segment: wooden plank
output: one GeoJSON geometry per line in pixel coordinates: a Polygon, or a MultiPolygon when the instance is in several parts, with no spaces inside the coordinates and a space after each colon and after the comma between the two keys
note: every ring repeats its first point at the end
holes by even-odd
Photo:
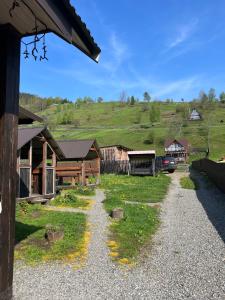
{"type": "Polygon", "coordinates": [[[12,299],[13,266],[15,231],[15,208],[17,181],[16,164],[17,166],[17,149],[18,127],[19,95],[19,82],[20,60],[20,36],[12,26],[8,25],[0,26],[0,83],[0,201],[2,208],[0,215],[0,299],[12,299]]]}
{"type": "Polygon", "coordinates": [[[46,140],[43,144],[43,149],[42,147],[43,151],[42,164],[42,195],[45,195],[46,193],[46,168],[47,152],[47,144],[46,140]]]}
{"type": "Polygon", "coordinates": [[[82,161],[82,172],[81,183],[83,186],[86,185],[86,181],[85,168],[85,161],[82,161]]]}

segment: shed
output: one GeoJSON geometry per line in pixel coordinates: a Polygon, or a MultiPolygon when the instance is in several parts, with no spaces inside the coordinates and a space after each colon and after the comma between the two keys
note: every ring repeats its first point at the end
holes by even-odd
{"type": "Polygon", "coordinates": [[[17,195],[18,199],[25,199],[32,202],[44,202],[48,199],[54,197],[56,190],[56,159],[64,159],[64,155],[60,148],[46,127],[40,127],[36,128],[19,128],[18,133],[17,170],[19,177],[17,195]]]}
{"type": "MultiPolygon", "coordinates": [[[[86,26],[71,5],[69,0],[57,0],[53,1],[45,0],[0,0],[0,61],[0,112],[0,179],[1,183],[0,188],[0,261],[0,299],[12,299],[13,267],[14,238],[15,216],[15,206],[17,181],[16,174],[17,152],[18,118],[19,112],[19,86],[21,39],[26,36],[34,36],[36,40],[41,33],[43,38],[45,33],[52,32],[56,34],[69,43],[74,45],[92,59],[98,61],[100,52],[100,48],[98,47],[86,26]]],[[[45,57],[46,53],[41,53],[45,57]]]]}
{"type": "Polygon", "coordinates": [[[201,120],[202,118],[200,113],[195,109],[193,109],[189,117],[189,120],[192,121],[201,120]]]}
{"type": "Polygon", "coordinates": [[[56,170],[59,181],[59,185],[63,185],[68,182],[73,185],[77,183],[84,185],[88,184],[91,178],[94,182],[99,182],[100,174],[100,167],[101,153],[98,145],[96,140],[65,140],[63,141],[58,141],[58,143],[63,152],[65,156],[63,160],[57,162],[57,168],[56,170]]]}
{"type": "Polygon", "coordinates": [[[116,144],[114,145],[109,145],[100,147],[102,158],[105,161],[127,161],[129,160],[128,155],[128,151],[132,151],[133,149],[127,147],[120,144],[116,144]]]}
{"type": "Polygon", "coordinates": [[[155,175],[155,162],[156,154],[155,150],[147,150],[143,151],[130,151],[128,152],[129,162],[129,168],[128,175],[155,175]]]}
{"type": "Polygon", "coordinates": [[[180,162],[182,163],[186,162],[189,154],[189,151],[190,147],[188,141],[185,139],[179,139],[181,140],[173,139],[169,139],[165,141],[165,153],[167,156],[171,156],[175,158],[178,163],[180,162]]]}

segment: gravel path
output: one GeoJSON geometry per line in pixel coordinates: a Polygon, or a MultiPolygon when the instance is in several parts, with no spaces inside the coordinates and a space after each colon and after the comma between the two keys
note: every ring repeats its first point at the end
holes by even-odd
{"type": "Polygon", "coordinates": [[[92,237],[86,266],[78,270],[74,270],[70,267],[55,264],[36,268],[26,267],[16,268],[14,292],[16,300],[37,299],[45,300],[50,299],[155,299],[165,300],[176,299],[193,299],[200,300],[225,299],[225,220],[224,216],[225,208],[224,195],[214,190],[201,189],[197,192],[190,190],[181,189],[179,185],[179,178],[182,174],[176,173],[172,175],[173,180],[166,200],[162,206],[162,224],[153,241],[153,245],[137,267],[131,270],[123,270],[113,264],[108,257],[108,250],[105,244],[107,236],[108,217],[102,207],[103,193],[98,190],[95,198],[96,203],[89,213],[89,221],[92,226],[92,237]]]}

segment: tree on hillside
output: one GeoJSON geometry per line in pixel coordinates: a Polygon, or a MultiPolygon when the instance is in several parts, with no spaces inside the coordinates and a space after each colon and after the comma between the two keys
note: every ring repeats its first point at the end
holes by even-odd
{"type": "Polygon", "coordinates": [[[221,103],[225,103],[225,92],[221,92],[221,93],[219,97],[221,103]]]}
{"type": "Polygon", "coordinates": [[[152,130],[150,130],[147,137],[144,141],[145,144],[154,144],[155,138],[155,132],[152,130]]]}
{"type": "Polygon", "coordinates": [[[203,102],[204,104],[204,102],[208,102],[208,97],[206,93],[202,90],[201,92],[200,90],[199,97],[199,101],[203,102]]]}
{"type": "Polygon", "coordinates": [[[151,107],[150,105],[149,118],[151,123],[154,124],[152,123],[156,122],[160,121],[160,108],[158,104],[156,103],[152,103],[151,107]]]}
{"type": "Polygon", "coordinates": [[[145,91],[143,95],[145,103],[146,102],[150,102],[151,98],[151,97],[147,91],[145,91]]]}
{"type": "Polygon", "coordinates": [[[208,99],[211,103],[212,102],[216,100],[216,90],[214,88],[210,88],[209,92],[208,93],[208,99]]]}
{"type": "Polygon", "coordinates": [[[134,106],[133,105],[135,104],[135,100],[134,96],[131,96],[130,101],[130,105],[134,106]]]}
{"type": "Polygon", "coordinates": [[[98,103],[102,103],[104,101],[102,97],[98,97],[97,100],[98,103]]]}
{"type": "Polygon", "coordinates": [[[123,90],[120,94],[119,98],[119,102],[121,103],[125,103],[127,100],[127,98],[126,91],[123,90]]]}

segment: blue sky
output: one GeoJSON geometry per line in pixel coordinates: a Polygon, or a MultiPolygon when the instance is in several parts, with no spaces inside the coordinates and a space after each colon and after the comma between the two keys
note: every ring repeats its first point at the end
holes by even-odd
{"type": "Polygon", "coordinates": [[[143,92],[147,90],[154,99],[172,98],[178,100],[182,98],[188,100],[198,96],[199,91],[203,89],[207,91],[213,86],[217,92],[225,90],[225,0],[156,0],[116,0],[112,1],[104,0],[73,0],[71,1],[103,51],[98,65],[78,50],[51,34],[47,36],[48,54],[49,62],[33,62],[32,59],[27,60],[21,59],[21,91],[32,93],[42,96],[58,96],[74,100],[78,97],[90,96],[94,98],[100,96],[107,100],[117,100],[122,91],[142,99],[143,92]]]}

